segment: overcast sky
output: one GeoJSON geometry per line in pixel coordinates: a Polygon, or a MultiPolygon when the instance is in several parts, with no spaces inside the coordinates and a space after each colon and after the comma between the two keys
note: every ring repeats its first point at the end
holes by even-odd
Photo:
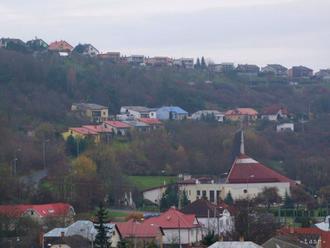
{"type": "Polygon", "coordinates": [[[17,37],[26,41],[36,36],[42,38],[47,42],[64,39],[73,45],[80,43],[91,43],[101,51],[119,51],[123,54],[142,54],[149,56],[194,57],[204,56],[218,62],[253,63],[264,65],[268,63],[281,63],[287,66],[303,64],[317,69],[330,67],[330,0],[52,0],[0,0],[0,37],[17,37]]]}

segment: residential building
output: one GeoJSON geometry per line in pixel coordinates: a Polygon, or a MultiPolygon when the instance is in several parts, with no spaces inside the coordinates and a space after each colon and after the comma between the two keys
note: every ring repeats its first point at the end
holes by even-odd
{"type": "Polygon", "coordinates": [[[313,248],[316,246],[314,245],[302,243],[298,238],[292,237],[288,235],[287,236],[283,235],[279,235],[274,237],[273,237],[265,242],[262,246],[264,248],[307,248],[313,248]]]}
{"type": "Polygon", "coordinates": [[[143,55],[132,55],[127,57],[127,61],[129,64],[136,65],[141,65],[145,63],[145,56],[143,55]]]}
{"type": "Polygon", "coordinates": [[[163,124],[159,119],[155,118],[140,118],[138,119],[141,123],[142,122],[150,126],[151,129],[155,129],[162,128],[163,126],[163,124]]]}
{"type": "Polygon", "coordinates": [[[170,246],[174,244],[189,245],[198,241],[202,240],[202,234],[201,227],[195,215],[193,214],[185,214],[174,208],[170,208],[170,209],[156,217],[152,217],[144,221],[147,224],[161,227],[164,233],[163,242],[165,248],[170,246]]]}
{"type": "Polygon", "coordinates": [[[49,44],[48,49],[50,52],[54,52],[59,53],[59,55],[63,56],[67,56],[72,52],[73,48],[69,43],[63,40],[59,40],[61,41],[55,41],[49,44]]]}
{"type": "Polygon", "coordinates": [[[0,48],[4,48],[7,49],[21,52],[25,52],[27,49],[26,45],[23,41],[19,39],[7,38],[1,38],[0,41],[0,48]]]}
{"type": "Polygon", "coordinates": [[[217,72],[224,73],[229,73],[234,71],[235,69],[234,63],[223,63],[219,64],[210,64],[209,66],[210,70],[217,72]]]}
{"type": "Polygon", "coordinates": [[[228,110],[225,114],[225,118],[228,120],[235,121],[248,120],[253,121],[257,120],[258,116],[258,112],[255,109],[251,108],[235,108],[237,109],[228,110]]]}
{"type": "Polygon", "coordinates": [[[317,79],[326,80],[330,80],[330,69],[321,69],[320,71],[315,74],[315,76],[317,79]]]}
{"type": "Polygon", "coordinates": [[[117,226],[122,238],[131,241],[134,245],[136,247],[144,247],[149,244],[152,243],[156,244],[159,247],[163,247],[163,239],[164,233],[162,227],[161,227],[157,225],[147,223],[144,221],[136,221],[132,219],[125,222],[120,222],[116,223],[117,226]]]}
{"type": "Polygon", "coordinates": [[[278,124],[276,127],[276,131],[279,132],[294,132],[294,123],[280,123],[282,124],[278,124]]]}
{"type": "Polygon", "coordinates": [[[238,64],[237,68],[236,66],[236,71],[238,75],[243,76],[258,76],[260,69],[257,65],[247,64],[238,64]]]}
{"type": "Polygon", "coordinates": [[[104,106],[92,103],[73,103],[71,109],[72,111],[78,113],[83,117],[88,118],[91,122],[96,123],[100,123],[107,120],[108,118],[108,108],[104,106]]]}
{"type": "Polygon", "coordinates": [[[107,127],[111,128],[113,133],[117,135],[119,135],[123,136],[127,134],[132,127],[129,125],[123,122],[119,121],[105,121],[104,124],[108,126],[107,127]]]}
{"type": "Polygon", "coordinates": [[[63,136],[66,141],[68,137],[71,136],[76,139],[83,139],[88,138],[92,140],[96,143],[99,143],[101,139],[100,133],[99,133],[96,131],[89,128],[83,127],[70,127],[68,131],[63,133],[63,136]]]}
{"type": "Polygon", "coordinates": [[[195,214],[202,228],[203,235],[207,235],[208,233],[213,232],[216,234],[221,235],[228,233],[231,233],[234,229],[234,218],[229,210],[229,206],[223,203],[219,205],[214,204],[205,199],[198,199],[185,207],[180,211],[186,214],[195,214]]]}
{"type": "Polygon", "coordinates": [[[64,223],[72,223],[75,213],[74,209],[70,204],[64,203],[53,203],[51,204],[32,204],[10,205],[0,205],[0,215],[4,215],[13,218],[30,217],[40,223],[44,223],[47,220],[51,219],[55,219],[64,223]]]}
{"type": "Polygon", "coordinates": [[[289,114],[287,108],[277,105],[273,105],[263,109],[261,113],[261,119],[272,121],[278,121],[283,119],[287,119],[289,114]]]}
{"type": "Polygon", "coordinates": [[[114,134],[112,128],[108,125],[105,123],[103,123],[99,125],[85,125],[81,127],[84,128],[88,130],[89,131],[94,132],[98,134],[98,138],[100,142],[109,143],[114,134]]]}
{"type": "Polygon", "coordinates": [[[99,52],[93,45],[89,44],[78,44],[73,50],[73,52],[88,56],[93,57],[97,56],[99,53],[99,52]]]}
{"type": "Polygon", "coordinates": [[[106,53],[98,54],[97,57],[101,59],[110,61],[114,63],[119,63],[120,61],[120,52],[108,52],[106,53]]]}
{"type": "Polygon", "coordinates": [[[35,51],[46,51],[48,48],[48,44],[43,40],[39,38],[35,38],[35,39],[27,41],[26,44],[26,45],[30,50],[35,51]]]}
{"type": "Polygon", "coordinates": [[[120,110],[120,113],[124,115],[124,114],[128,116],[129,117],[133,117],[134,119],[145,118],[156,118],[156,109],[152,108],[145,107],[141,106],[122,106],[120,110]]]}
{"type": "Polygon", "coordinates": [[[215,110],[201,110],[196,112],[191,115],[191,119],[196,120],[214,120],[219,122],[223,122],[225,114],[219,111],[215,110]]]}
{"type": "Polygon", "coordinates": [[[173,65],[187,69],[194,69],[194,59],[192,58],[179,58],[181,59],[176,59],[173,61],[173,65]]]}
{"type": "Polygon", "coordinates": [[[150,57],[152,58],[148,58],[146,59],[146,63],[147,65],[156,66],[171,66],[173,61],[171,58],[167,57],[150,57]]]}
{"type": "Polygon", "coordinates": [[[288,77],[288,68],[285,67],[279,64],[268,64],[268,65],[262,68],[261,71],[264,73],[268,73],[274,75],[276,77],[280,77],[284,78],[288,77]]]}
{"type": "Polygon", "coordinates": [[[313,75],[313,70],[307,67],[303,66],[293,66],[290,70],[289,68],[288,74],[290,79],[308,78],[311,78],[313,75]]]}
{"type": "Polygon", "coordinates": [[[164,106],[162,107],[157,109],[156,114],[156,118],[160,119],[161,120],[182,120],[187,119],[188,115],[188,112],[177,106],[164,106]]]}
{"type": "Polygon", "coordinates": [[[250,241],[218,241],[207,248],[262,248],[262,246],[260,246],[250,241]]]}
{"type": "Polygon", "coordinates": [[[125,120],[127,121],[122,121],[122,122],[127,124],[136,130],[139,131],[145,132],[150,130],[150,126],[147,124],[138,120],[125,120]]]}
{"type": "MultiPolygon", "coordinates": [[[[89,243],[94,242],[98,232],[95,226],[99,225],[87,220],[80,220],[75,222],[69,226],[64,228],[55,228],[43,235],[43,241],[44,247],[49,247],[49,245],[55,244],[66,245],[66,238],[73,237],[78,237],[85,240],[89,243]]],[[[105,226],[108,230],[107,231],[107,238],[111,243],[111,247],[117,247],[118,242],[121,240],[121,234],[116,224],[110,223],[106,223],[105,226]]]]}

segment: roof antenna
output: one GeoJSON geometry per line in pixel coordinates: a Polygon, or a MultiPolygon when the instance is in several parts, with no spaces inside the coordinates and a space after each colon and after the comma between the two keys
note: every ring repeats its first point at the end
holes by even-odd
{"type": "Polygon", "coordinates": [[[242,123],[241,121],[241,137],[240,150],[240,154],[245,154],[244,139],[244,133],[242,123]]]}

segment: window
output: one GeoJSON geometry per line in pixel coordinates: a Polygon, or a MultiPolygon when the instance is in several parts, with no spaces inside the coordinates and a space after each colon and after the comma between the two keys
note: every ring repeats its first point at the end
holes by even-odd
{"type": "Polygon", "coordinates": [[[202,193],[202,197],[203,199],[207,199],[207,197],[206,190],[203,190],[202,193]]]}
{"type": "Polygon", "coordinates": [[[217,190],[216,193],[216,197],[217,203],[219,203],[221,199],[220,196],[221,191],[219,190],[217,190]]]}
{"type": "Polygon", "coordinates": [[[210,190],[209,195],[210,193],[210,201],[213,202],[215,201],[215,194],[214,190],[210,190]]]}
{"type": "Polygon", "coordinates": [[[197,196],[200,196],[200,190],[197,190],[197,196]]]}
{"type": "Polygon", "coordinates": [[[243,191],[244,193],[248,193],[247,189],[244,189],[243,191]]]}

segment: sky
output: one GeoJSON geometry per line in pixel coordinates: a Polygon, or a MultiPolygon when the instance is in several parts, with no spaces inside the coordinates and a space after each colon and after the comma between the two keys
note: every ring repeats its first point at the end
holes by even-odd
{"type": "Polygon", "coordinates": [[[102,52],[111,51],[120,51],[123,55],[142,54],[148,56],[190,57],[204,57],[216,63],[226,62],[243,63],[254,63],[261,66],[271,63],[279,63],[287,66],[304,65],[317,69],[330,67],[330,0],[51,0],[0,0],[0,36],[20,38],[25,41],[38,37],[49,43],[55,40],[66,40],[73,45],[80,43],[91,43],[102,52]]]}

